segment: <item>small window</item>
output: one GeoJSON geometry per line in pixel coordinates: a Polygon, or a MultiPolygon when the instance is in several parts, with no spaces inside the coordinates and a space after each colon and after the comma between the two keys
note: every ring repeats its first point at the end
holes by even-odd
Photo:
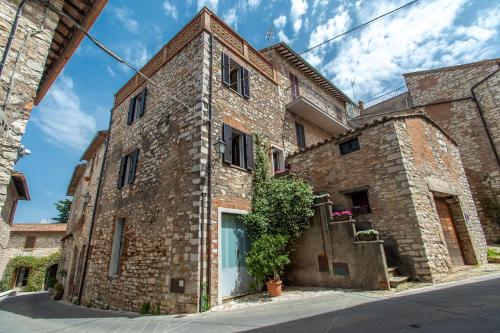
{"type": "Polygon", "coordinates": [[[223,53],[222,56],[222,70],[223,82],[231,89],[245,97],[250,98],[249,85],[249,71],[245,68],[240,65],[230,58],[227,54],[223,53]]]}
{"type": "Polygon", "coordinates": [[[24,248],[27,249],[31,249],[35,248],[36,238],[36,236],[27,236],[25,242],[24,248]]]}
{"type": "Polygon", "coordinates": [[[285,171],[285,165],[284,154],[282,150],[277,148],[273,147],[271,151],[272,155],[273,172],[276,174],[285,171]]]}
{"type": "Polygon", "coordinates": [[[306,148],[306,144],[304,126],[301,124],[296,122],[295,124],[296,132],[297,144],[299,148],[304,149],[306,148]]]}
{"type": "Polygon", "coordinates": [[[366,214],[371,213],[371,210],[368,198],[368,191],[366,190],[362,190],[364,191],[359,191],[350,193],[352,204],[352,210],[353,214],[366,214]]]}
{"type": "Polygon", "coordinates": [[[118,181],[118,189],[129,184],[133,184],[134,183],[138,159],[139,151],[138,149],[133,152],[127,155],[123,156],[121,160],[118,181]]]}
{"type": "Polygon", "coordinates": [[[118,275],[120,271],[120,264],[123,246],[124,237],[123,232],[125,219],[117,219],[115,223],[115,227],[112,245],[110,262],[109,269],[109,275],[114,276],[118,275]]]}
{"type": "Polygon", "coordinates": [[[290,76],[291,92],[292,98],[296,98],[300,95],[299,90],[299,82],[297,76],[296,76],[290,72],[289,75],[290,76]]]}
{"type": "Polygon", "coordinates": [[[141,117],[144,113],[146,94],[146,87],[142,92],[137,95],[130,100],[128,116],[127,121],[128,125],[132,123],[141,117]]]}
{"type": "Polygon", "coordinates": [[[348,141],[344,142],[340,144],[339,145],[340,150],[340,154],[343,155],[356,151],[360,149],[358,138],[355,138],[348,141]]]}
{"type": "Polygon", "coordinates": [[[224,160],[226,163],[242,168],[249,169],[253,169],[254,165],[253,152],[253,141],[252,136],[244,133],[225,124],[224,123],[223,133],[223,137],[225,145],[224,160]]]}
{"type": "Polygon", "coordinates": [[[15,286],[18,287],[23,287],[27,286],[28,279],[30,271],[30,268],[26,267],[21,267],[17,269],[16,278],[16,282],[15,286]]]}

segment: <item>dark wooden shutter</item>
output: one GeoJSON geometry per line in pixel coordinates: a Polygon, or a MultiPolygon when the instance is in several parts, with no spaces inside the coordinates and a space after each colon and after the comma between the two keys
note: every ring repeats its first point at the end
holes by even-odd
{"type": "Polygon", "coordinates": [[[120,164],[117,186],[118,188],[122,188],[123,186],[124,174],[127,161],[127,156],[122,156],[120,164]]]}
{"type": "Polygon", "coordinates": [[[129,176],[129,184],[133,184],[134,183],[137,165],[139,152],[139,148],[130,155],[131,161],[130,160],[129,176]]]}
{"type": "Polygon", "coordinates": [[[141,95],[141,105],[139,117],[142,117],[144,113],[145,109],[145,103],[147,92],[147,88],[144,88],[144,89],[141,95]]]}
{"type": "Polygon", "coordinates": [[[250,94],[249,77],[249,73],[248,69],[244,68],[242,68],[242,93],[246,98],[250,98],[250,94]]]}
{"type": "Polygon", "coordinates": [[[232,128],[224,123],[223,128],[223,139],[225,144],[224,161],[225,162],[231,164],[232,162],[232,128]]]}
{"type": "Polygon", "coordinates": [[[27,236],[25,241],[25,245],[24,248],[29,249],[33,249],[35,247],[36,237],[37,236],[27,236]]]}
{"type": "Polygon", "coordinates": [[[245,134],[245,150],[246,156],[245,154],[246,160],[246,168],[252,170],[254,169],[254,164],[253,145],[253,139],[252,135],[245,134]]]}
{"type": "Polygon", "coordinates": [[[129,105],[129,109],[128,113],[127,124],[130,125],[133,121],[134,113],[135,97],[131,99],[129,105]]]}
{"type": "Polygon", "coordinates": [[[301,148],[305,148],[306,146],[304,129],[303,125],[299,123],[295,123],[296,127],[296,129],[297,145],[301,148]]]}
{"type": "Polygon", "coordinates": [[[229,70],[230,64],[230,59],[228,55],[224,53],[222,55],[222,72],[223,82],[228,85],[230,85],[230,74],[229,70]]]}

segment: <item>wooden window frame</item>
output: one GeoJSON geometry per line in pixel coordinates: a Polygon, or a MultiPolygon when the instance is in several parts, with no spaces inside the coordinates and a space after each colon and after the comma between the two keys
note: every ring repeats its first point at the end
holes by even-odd
{"type": "Polygon", "coordinates": [[[118,189],[134,183],[137,172],[137,167],[139,159],[139,149],[137,149],[126,155],[122,156],[120,164],[118,179],[118,189]]]}
{"type": "Polygon", "coordinates": [[[246,98],[250,98],[250,73],[248,69],[238,63],[227,54],[222,52],[222,80],[225,85],[230,89],[240,95],[246,98]],[[236,79],[232,78],[232,73],[236,73],[236,79]]]}
{"type": "Polygon", "coordinates": [[[143,116],[145,109],[145,104],[147,92],[147,88],[144,88],[141,92],[130,99],[128,114],[127,119],[127,124],[129,125],[133,123],[143,116]]]}
{"type": "Polygon", "coordinates": [[[305,149],[307,146],[305,134],[305,130],[304,125],[298,122],[295,122],[295,126],[296,136],[297,146],[301,149],[305,149]]]}
{"type": "Polygon", "coordinates": [[[25,250],[32,250],[35,248],[36,244],[36,238],[38,237],[31,235],[27,236],[26,237],[24,247],[25,250]]]}
{"type": "Polygon", "coordinates": [[[234,128],[226,124],[223,124],[223,138],[225,145],[224,162],[227,164],[241,169],[252,170],[254,169],[254,159],[253,138],[251,135],[247,134],[240,130],[234,128]],[[240,152],[239,157],[240,161],[240,165],[234,163],[233,148],[233,140],[234,134],[237,134],[242,141],[240,141],[240,152]]]}
{"type": "Polygon", "coordinates": [[[345,141],[341,143],[339,143],[339,151],[341,156],[349,154],[356,151],[360,150],[360,145],[358,137],[356,137],[345,141]]]}

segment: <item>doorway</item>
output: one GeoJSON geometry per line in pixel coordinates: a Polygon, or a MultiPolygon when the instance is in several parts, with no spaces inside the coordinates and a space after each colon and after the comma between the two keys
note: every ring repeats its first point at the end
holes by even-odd
{"type": "Polygon", "coordinates": [[[49,286],[53,284],[54,280],[57,280],[57,276],[58,264],[53,264],[47,268],[45,277],[44,286],[44,290],[46,290],[50,287],[49,286]]]}
{"type": "Polygon", "coordinates": [[[455,222],[452,215],[451,210],[449,205],[444,198],[434,197],[436,208],[443,232],[445,242],[447,246],[451,261],[453,266],[461,266],[465,265],[463,253],[461,246],[460,240],[458,237],[455,222]]]}

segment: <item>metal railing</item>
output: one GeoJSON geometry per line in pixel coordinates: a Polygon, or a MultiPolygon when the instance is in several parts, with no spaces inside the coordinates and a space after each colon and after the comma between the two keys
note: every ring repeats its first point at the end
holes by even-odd
{"type": "Polygon", "coordinates": [[[403,86],[398,88],[378,96],[364,103],[364,107],[367,108],[385,101],[399,95],[408,91],[408,88],[405,86],[403,86]]]}

